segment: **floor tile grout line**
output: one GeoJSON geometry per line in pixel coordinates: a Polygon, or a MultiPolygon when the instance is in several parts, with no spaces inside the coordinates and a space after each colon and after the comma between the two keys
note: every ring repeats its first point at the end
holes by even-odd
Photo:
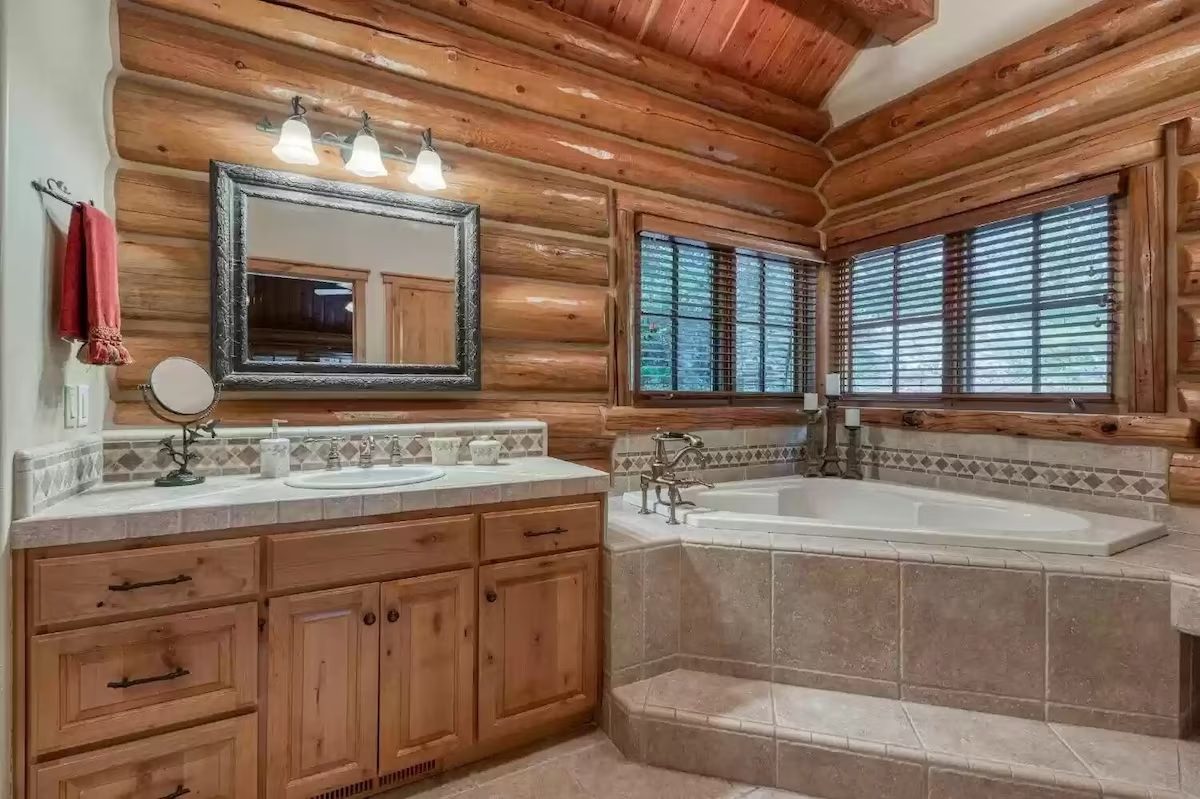
{"type": "Polygon", "coordinates": [[[1098,781],[1103,780],[1092,768],[1080,754],[1073,748],[1050,722],[1044,722],[1047,728],[1063,745],[1087,772],[1090,776],[1098,781]]]}

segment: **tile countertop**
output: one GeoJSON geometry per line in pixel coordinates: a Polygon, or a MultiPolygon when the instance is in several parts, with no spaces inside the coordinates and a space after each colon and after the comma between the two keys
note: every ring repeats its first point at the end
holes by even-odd
{"type": "Polygon", "coordinates": [[[341,519],[501,502],[607,492],[610,477],[604,472],[548,457],[530,457],[502,461],[498,467],[475,467],[468,465],[445,467],[446,476],[426,483],[374,489],[322,490],[289,487],[280,479],[265,479],[256,475],[209,477],[205,483],[193,487],[161,488],[149,482],[108,483],[65,500],[44,511],[11,523],[10,542],[14,549],[119,540],[273,524],[341,519]]]}

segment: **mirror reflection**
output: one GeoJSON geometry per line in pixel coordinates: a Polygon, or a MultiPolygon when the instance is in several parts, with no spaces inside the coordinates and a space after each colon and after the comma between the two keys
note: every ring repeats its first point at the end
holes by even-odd
{"type": "Polygon", "coordinates": [[[248,361],[266,363],[455,365],[457,336],[456,232],[453,226],[252,197],[247,202],[246,232],[248,361]]]}

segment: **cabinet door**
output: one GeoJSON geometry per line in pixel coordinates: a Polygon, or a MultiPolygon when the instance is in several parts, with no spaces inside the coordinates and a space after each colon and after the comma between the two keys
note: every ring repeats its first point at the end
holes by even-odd
{"type": "Polygon", "coordinates": [[[354,784],[375,777],[377,762],[378,676],[379,625],[377,621],[379,585],[371,584],[270,599],[269,612],[269,680],[267,686],[268,725],[266,794],[269,799],[304,799],[333,788],[354,784]]]}
{"type": "Polygon", "coordinates": [[[597,693],[597,572],[598,552],[586,551],[480,567],[479,738],[495,737],[581,712],[594,705],[597,693]]]}
{"type": "Polygon", "coordinates": [[[385,620],[381,629],[380,702],[380,774],[387,774],[449,753],[472,742],[474,725],[474,644],[475,640],[474,573],[470,568],[456,572],[394,581],[381,585],[381,609],[385,620]]]}

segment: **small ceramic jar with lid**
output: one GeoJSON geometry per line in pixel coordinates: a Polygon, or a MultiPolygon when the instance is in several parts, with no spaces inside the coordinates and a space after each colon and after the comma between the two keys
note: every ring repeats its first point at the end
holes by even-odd
{"type": "Polygon", "coordinates": [[[458,464],[459,449],[463,440],[459,437],[432,437],[429,441],[433,465],[444,466],[451,466],[458,464]]]}
{"type": "Polygon", "coordinates": [[[499,461],[501,450],[501,443],[488,436],[481,436],[468,444],[471,455],[472,464],[478,466],[496,465],[499,461]]]}

